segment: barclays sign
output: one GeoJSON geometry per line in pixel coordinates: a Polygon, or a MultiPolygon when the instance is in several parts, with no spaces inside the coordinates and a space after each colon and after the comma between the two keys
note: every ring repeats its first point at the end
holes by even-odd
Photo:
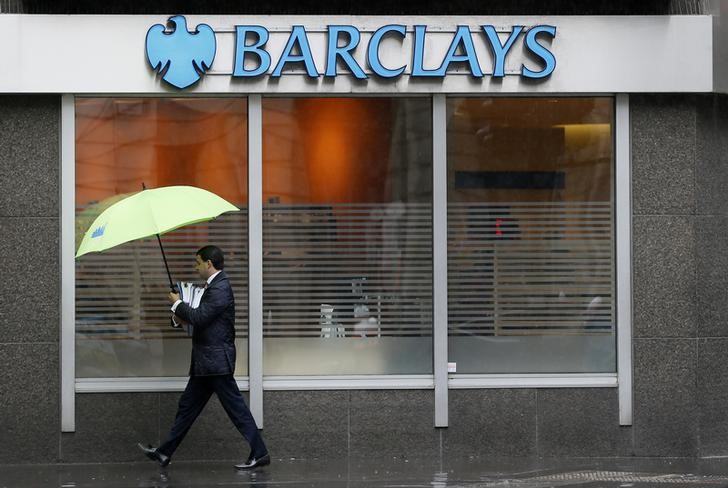
{"type": "MultiPolygon", "coordinates": [[[[309,33],[303,25],[293,25],[281,52],[273,54],[267,47],[270,31],[262,25],[236,25],[233,33],[234,41],[233,78],[248,79],[267,75],[274,79],[283,76],[294,66],[302,66],[309,78],[347,76],[362,80],[374,77],[381,79],[395,79],[406,73],[412,78],[442,79],[450,73],[453,62],[465,68],[468,74],[475,78],[491,77],[500,79],[506,75],[506,59],[520,38],[524,55],[535,60],[539,69],[533,69],[521,64],[517,74],[523,78],[539,80],[549,77],[556,68],[556,58],[549,48],[556,35],[556,27],[549,25],[537,25],[529,27],[515,25],[505,29],[498,29],[492,25],[479,25],[476,30],[467,25],[458,25],[444,54],[438,58],[439,67],[426,69],[425,62],[428,33],[426,25],[415,25],[410,29],[404,24],[386,24],[373,31],[366,42],[362,42],[362,31],[353,25],[330,25],[326,26],[323,55],[317,58],[312,50],[309,33]],[[392,65],[382,60],[382,44],[385,39],[394,39],[410,46],[406,64],[392,65]],[[483,45],[491,55],[484,60],[478,53],[483,45]],[[354,57],[355,52],[364,55],[361,62],[354,57]]],[[[169,84],[181,90],[193,85],[212,67],[217,45],[215,31],[206,24],[198,24],[194,32],[188,31],[185,18],[180,15],[169,18],[169,32],[160,24],[153,25],[146,35],[146,53],[149,64],[169,84]]]]}

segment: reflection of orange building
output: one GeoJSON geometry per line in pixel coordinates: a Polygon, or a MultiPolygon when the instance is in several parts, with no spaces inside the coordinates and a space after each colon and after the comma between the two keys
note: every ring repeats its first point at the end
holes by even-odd
{"type": "Polygon", "coordinates": [[[77,166],[76,205],[81,208],[116,194],[138,191],[144,182],[149,187],[176,185],[190,185],[205,188],[238,205],[247,205],[247,100],[239,98],[201,99],[81,99],[76,102],[76,156],[77,166]]]}
{"type": "Polygon", "coordinates": [[[396,198],[388,184],[397,167],[408,164],[394,151],[397,126],[393,132],[393,122],[405,124],[393,111],[403,102],[395,99],[371,98],[312,98],[288,99],[264,98],[263,139],[263,167],[264,201],[279,201],[283,203],[365,203],[386,202],[396,198]]]}
{"type": "MultiPolygon", "coordinates": [[[[116,194],[139,191],[143,182],[149,187],[176,185],[193,185],[208,189],[233,202],[244,205],[247,199],[247,100],[238,98],[210,99],[121,99],[78,99],[76,107],[77,206],[82,208],[116,194]]],[[[264,99],[264,202],[276,197],[283,203],[383,202],[392,198],[387,192],[387,178],[402,164],[393,148],[392,122],[397,104],[390,99],[354,98],[320,98],[280,99],[264,99]]]]}
{"type": "MultiPolygon", "coordinates": [[[[429,154],[431,138],[419,141],[417,135],[407,131],[417,123],[406,119],[413,114],[401,108],[406,99],[366,98],[265,98],[263,102],[263,166],[264,202],[277,201],[281,203],[368,203],[394,201],[400,198],[391,183],[407,174],[411,177],[416,164],[411,158],[416,149],[429,154]],[[404,153],[411,160],[402,160],[404,153]]],[[[551,99],[527,98],[452,99],[448,121],[448,165],[451,177],[455,171],[495,171],[550,172],[563,174],[568,183],[563,191],[527,189],[517,190],[453,190],[450,198],[456,201],[609,201],[611,197],[612,138],[613,104],[610,98],[574,98],[551,99]]],[[[429,118],[430,114],[418,113],[422,117],[429,118]]]]}
{"type": "MultiPolygon", "coordinates": [[[[80,99],[76,103],[77,206],[81,208],[117,194],[138,191],[143,182],[149,187],[186,184],[206,188],[241,206],[247,206],[247,100],[243,98],[165,99],[80,99]]],[[[402,110],[408,99],[368,98],[264,98],[263,103],[263,202],[298,203],[372,203],[402,200],[396,185],[412,185],[400,179],[428,171],[429,157],[414,162],[412,154],[419,151],[429,155],[429,136],[418,142],[418,134],[410,131],[422,111],[402,110]]],[[[454,201],[609,201],[611,197],[612,100],[608,98],[574,98],[550,99],[516,98],[490,99],[453,99],[448,117],[448,163],[450,179],[456,171],[549,171],[562,173],[568,181],[564,191],[483,189],[475,190],[452,189],[449,198],[454,201]]]]}

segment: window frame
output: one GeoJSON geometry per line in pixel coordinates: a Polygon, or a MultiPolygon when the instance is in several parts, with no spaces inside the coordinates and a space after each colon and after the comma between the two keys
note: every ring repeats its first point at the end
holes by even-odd
{"type": "MultiPolygon", "coordinates": [[[[434,427],[448,427],[448,389],[526,388],[618,388],[620,425],[632,425],[632,312],[631,169],[629,99],[627,94],[535,94],[528,93],[486,94],[492,96],[540,97],[611,96],[615,101],[614,138],[614,176],[616,296],[617,373],[592,374],[488,374],[481,375],[449,374],[447,367],[447,227],[446,94],[424,94],[405,93],[385,95],[392,97],[426,96],[432,99],[433,153],[433,374],[415,375],[279,376],[263,377],[262,281],[262,96],[309,96],[305,94],[248,94],[248,185],[249,303],[248,376],[236,378],[239,388],[250,392],[250,408],[259,425],[263,427],[263,390],[352,390],[411,389],[434,390],[435,400],[434,427]]],[[[60,326],[61,432],[75,432],[75,394],[91,393],[183,391],[187,377],[121,378],[75,378],[75,99],[83,94],[63,94],[61,101],[60,142],[61,175],[60,196],[61,322],[60,326]]],[[[157,98],[182,96],[178,94],[100,94],[93,97],[150,97],[157,98]]],[[[238,97],[242,95],[228,94],[195,94],[194,97],[238,97]]],[[[345,95],[360,97],[383,97],[383,93],[345,95]]],[[[457,97],[484,96],[482,93],[452,95],[457,97]]],[[[310,96],[328,96],[317,93],[310,96]]]]}

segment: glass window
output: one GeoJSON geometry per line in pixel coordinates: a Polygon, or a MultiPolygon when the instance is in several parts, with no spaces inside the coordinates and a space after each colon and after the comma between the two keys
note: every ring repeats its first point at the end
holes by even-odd
{"type": "MultiPolygon", "coordinates": [[[[200,281],[193,268],[195,250],[208,243],[216,244],[226,252],[226,271],[231,278],[236,300],[237,360],[236,375],[247,375],[247,275],[247,103],[245,99],[203,99],[79,98],[76,102],[76,247],[86,230],[101,211],[127,194],[139,191],[144,183],[150,188],[174,185],[192,185],[212,191],[239,207],[243,211],[224,215],[213,222],[186,227],[162,236],[173,279],[177,281],[200,281]]],[[[170,312],[167,300],[168,280],[156,238],[123,244],[106,252],[85,255],[76,261],[76,374],[82,377],[187,376],[189,367],[191,343],[185,332],[170,327],[170,312]]]]}
{"type": "Polygon", "coordinates": [[[432,372],[432,154],[431,101],[427,98],[264,98],[263,103],[263,280],[264,374],[269,375],[396,374],[427,374],[432,372]]]}
{"type": "Polygon", "coordinates": [[[448,193],[448,271],[449,361],[457,363],[457,373],[594,373],[615,371],[615,312],[613,184],[614,153],[613,146],[613,98],[574,98],[449,98],[447,103],[448,193]]]}

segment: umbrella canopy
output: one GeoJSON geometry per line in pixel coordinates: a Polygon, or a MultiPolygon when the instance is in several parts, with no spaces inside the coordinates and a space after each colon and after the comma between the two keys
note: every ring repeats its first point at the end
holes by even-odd
{"type": "Polygon", "coordinates": [[[162,234],[184,226],[214,219],[222,213],[240,210],[235,206],[213,193],[203,189],[187,186],[172,186],[153,189],[146,189],[121,200],[110,206],[97,217],[86,232],[76,254],[76,258],[91,252],[100,252],[130,241],[162,234]]]}
{"type": "Polygon", "coordinates": [[[91,204],[76,214],[75,223],[75,245],[77,251],[81,243],[86,232],[101,213],[109,207],[117,202],[135,194],[139,192],[126,193],[114,195],[97,202],[91,204]]]}

